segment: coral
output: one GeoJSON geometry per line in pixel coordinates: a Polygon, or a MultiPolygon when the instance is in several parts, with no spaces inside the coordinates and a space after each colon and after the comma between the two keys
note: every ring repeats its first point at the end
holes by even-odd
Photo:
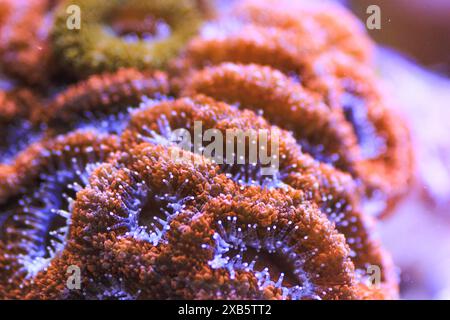
{"type": "MultiPolygon", "coordinates": [[[[129,112],[133,107],[137,107],[142,99],[157,98],[169,94],[169,84],[166,74],[159,71],[143,73],[133,69],[121,69],[114,73],[95,75],[68,87],[49,99],[41,99],[27,89],[19,89],[8,92],[0,91],[0,117],[1,131],[5,138],[0,145],[0,184],[9,179],[9,172],[15,171],[14,162],[20,156],[22,151],[31,146],[35,142],[42,139],[50,139],[60,134],[65,134],[73,130],[82,129],[94,129],[98,132],[109,133],[120,133],[127,122],[129,112]]],[[[7,187],[0,191],[0,202],[4,193],[11,191],[7,187]]]]}
{"type": "Polygon", "coordinates": [[[2,273],[0,279],[0,286],[7,292],[7,296],[16,297],[24,296],[27,287],[21,282],[32,282],[40,271],[55,272],[52,268],[46,268],[55,260],[59,261],[61,253],[67,245],[67,235],[71,221],[71,211],[76,193],[87,184],[89,175],[96,165],[107,159],[109,155],[118,150],[118,139],[113,136],[103,135],[93,131],[77,131],[64,136],[34,144],[20,155],[15,164],[16,168],[9,181],[12,185],[0,185],[2,191],[7,187],[9,192],[8,198],[2,202],[0,210],[2,219],[0,239],[4,245],[2,252],[2,273]]]}
{"type": "Polygon", "coordinates": [[[42,134],[43,128],[33,117],[33,112],[39,113],[43,111],[43,107],[41,99],[28,89],[16,89],[9,91],[0,91],[0,135],[3,139],[0,143],[0,170],[11,162],[17,154],[25,148],[31,143],[38,140],[42,134]]]}
{"type": "MultiPolygon", "coordinates": [[[[56,75],[40,98],[22,87],[0,92],[0,132],[8,137],[0,145],[0,298],[17,299],[389,299],[398,297],[398,279],[388,253],[384,251],[374,229],[378,217],[387,214],[407,191],[411,179],[412,155],[408,131],[401,118],[391,110],[391,102],[385,97],[371,66],[372,43],[351,15],[335,6],[305,3],[245,1],[237,4],[229,13],[215,12],[208,0],[107,1],[61,1],[56,11],[48,48],[56,58],[56,75]],[[82,14],[81,29],[69,30],[66,25],[68,4],[80,5],[82,14]],[[370,272],[376,268],[381,273],[374,283],[370,272]],[[81,273],[79,287],[69,285],[81,273]],[[200,27],[203,20],[213,19],[200,27]],[[242,149],[235,142],[246,144],[242,149]]],[[[33,1],[24,13],[41,17],[49,13],[55,2],[33,1]]],[[[0,14],[0,34],[12,26],[9,9],[0,14]]],[[[50,74],[38,69],[36,79],[50,74]]]]}
{"type": "Polygon", "coordinates": [[[368,192],[373,199],[381,198],[386,201],[384,211],[388,212],[395,207],[396,202],[404,196],[410,188],[413,172],[414,163],[411,141],[409,131],[405,122],[395,111],[392,107],[389,98],[385,96],[379,82],[369,67],[362,65],[355,69],[353,60],[343,55],[334,55],[328,54],[321,57],[313,67],[319,71],[311,86],[324,94],[325,100],[333,109],[340,108],[348,121],[352,125],[360,147],[361,161],[359,169],[363,183],[367,185],[368,192]],[[326,76],[327,71],[334,76],[326,76]]]}
{"type": "Polygon", "coordinates": [[[48,128],[58,133],[68,132],[72,129],[84,127],[94,127],[99,130],[111,133],[118,133],[127,121],[129,109],[137,106],[142,99],[149,98],[156,98],[169,93],[169,84],[166,74],[160,71],[150,72],[140,72],[134,69],[120,69],[113,73],[106,73],[92,76],[85,80],[74,84],[59,93],[49,101],[44,111],[37,112],[34,117],[38,122],[45,123],[48,128]]]}
{"type": "Polygon", "coordinates": [[[3,0],[5,8],[1,10],[4,17],[0,18],[0,64],[3,72],[22,81],[27,84],[38,86],[42,86],[47,84],[49,80],[50,54],[50,50],[48,42],[48,27],[49,21],[48,17],[51,4],[49,0],[3,0]]]}
{"type": "Polygon", "coordinates": [[[251,130],[271,130],[272,134],[276,133],[280,137],[278,155],[280,162],[277,176],[264,176],[261,172],[261,165],[250,163],[248,158],[244,165],[237,164],[235,158],[232,166],[214,156],[215,163],[220,163],[221,172],[241,187],[254,186],[265,189],[282,189],[288,186],[304,193],[303,200],[315,202],[335,225],[338,231],[344,234],[353,253],[352,259],[360,273],[364,273],[367,265],[379,265],[383,271],[386,290],[392,294],[395,290],[395,276],[392,272],[391,263],[380,248],[380,244],[371,236],[372,230],[370,218],[363,214],[357,196],[357,186],[350,176],[328,165],[321,163],[302,151],[295,138],[292,134],[272,127],[261,117],[248,110],[240,111],[224,103],[217,102],[208,97],[200,96],[165,102],[147,107],[142,107],[134,112],[129,125],[122,135],[122,142],[128,149],[140,143],[145,142],[161,144],[161,137],[170,142],[172,129],[181,128],[187,128],[194,137],[195,122],[201,122],[204,130],[211,129],[222,132],[225,137],[227,130],[240,130],[244,132],[251,130]]]}
{"type": "Polygon", "coordinates": [[[65,249],[46,271],[36,274],[27,294],[28,298],[61,298],[72,294],[79,298],[128,298],[151,299],[182,298],[188,299],[227,298],[250,299],[346,299],[383,297],[396,297],[396,286],[390,261],[371,234],[370,219],[361,214],[354,183],[350,176],[303,153],[290,133],[280,130],[280,183],[263,183],[253,167],[244,179],[235,173],[239,166],[217,165],[209,159],[171,145],[170,134],[177,127],[193,129],[195,121],[202,121],[205,127],[221,131],[233,129],[267,129],[271,127],[263,118],[248,110],[241,111],[231,106],[204,96],[144,104],[133,112],[129,125],[122,135],[122,151],[106,163],[94,169],[85,188],[79,191],[72,206],[70,231],[65,249]],[[49,274],[61,272],[63,257],[86,269],[90,279],[102,274],[99,286],[88,282],[81,292],[67,293],[64,277],[56,277],[49,283],[49,274]],[[374,264],[382,267],[383,280],[380,288],[367,284],[366,267],[374,264]],[[182,152],[181,161],[172,158],[172,151],[182,152]]]}
{"type": "MultiPolygon", "coordinates": [[[[305,151],[317,158],[352,174],[355,179],[360,180],[365,192],[366,207],[378,216],[388,214],[395,205],[408,191],[411,181],[413,162],[409,134],[403,121],[389,106],[390,102],[383,94],[373,73],[365,58],[356,59],[353,51],[349,52],[347,46],[338,44],[332,49],[308,38],[312,36],[304,30],[307,26],[298,26],[303,20],[295,18],[285,8],[274,10],[281,12],[269,24],[266,7],[251,3],[249,13],[235,20],[224,19],[223,24],[215,21],[204,28],[200,36],[196,37],[189,43],[182,56],[172,64],[171,72],[174,76],[173,86],[183,94],[201,93],[229,103],[236,104],[241,108],[260,109],[271,123],[293,131],[305,151]],[[253,25],[246,21],[257,21],[253,25]]],[[[311,18],[318,25],[325,24],[324,33],[331,33],[330,18],[325,15],[318,19],[314,14],[311,18]]],[[[344,44],[356,41],[363,36],[359,35],[353,40],[343,40],[344,44]]],[[[363,47],[367,41],[361,41],[358,46],[363,47]]]]}
{"type": "MultiPolygon", "coordinates": [[[[92,1],[80,0],[63,2],[56,13],[55,24],[52,31],[52,41],[54,54],[63,69],[78,78],[105,71],[114,71],[121,67],[135,67],[139,69],[157,68],[165,65],[169,59],[173,57],[187,40],[196,32],[202,19],[202,14],[193,1],[187,0],[125,1],[92,1]],[[142,38],[131,33],[129,37],[121,36],[121,32],[128,29],[119,28],[117,34],[107,28],[111,22],[113,27],[115,19],[130,26],[129,20],[136,21],[141,21],[149,17],[152,20],[157,20],[156,33],[142,38]],[[67,5],[78,5],[83,15],[82,21],[83,25],[81,29],[68,30],[66,23],[67,18],[66,9],[67,5]]],[[[141,28],[138,23],[137,33],[141,28]]]]}
{"type": "MultiPolygon", "coordinates": [[[[336,5],[329,2],[317,3],[313,3],[294,1],[276,1],[272,0],[260,2],[252,0],[250,1],[244,1],[231,12],[237,19],[237,23],[279,28],[285,30],[291,30],[295,32],[300,39],[307,39],[309,43],[314,43],[316,47],[320,52],[332,51],[338,50],[344,52],[357,59],[364,62],[371,62],[373,46],[365,31],[364,26],[347,11],[336,5]],[[298,16],[303,17],[298,20],[298,16]],[[339,19],[335,19],[338,15],[339,19]]],[[[312,44],[305,44],[303,46],[308,46],[312,44]]]]}
{"type": "Polygon", "coordinates": [[[96,273],[110,274],[117,279],[122,279],[129,294],[144,298],[298,298],[348,298],[356,296],[357,288],[344,238],[335,231],[330,223],[313,204],[301,201],[301,192],[277,190],[269,191],[254,186],[243,191],[231,180],[219,172],[219,168],[206,159],[201,159],[198,165],[195,161],[175,162],[170,158],[170,148],[143,143],[125,154],[114,165],[106,164],[96,170],[91,177],[90,186],[80,193],[74,206],[73,225],[74,233],[80,232],[99,250],[96,273]],[[269,257],[247,256],[250,267],[237,259],[226,258],[226,254],[239,254],[240,250],[245,251],[246,246],[253,252],[264,250],[268,256],[283,255],[285,261],[280,262],[283,271],[286,267],[283,262],[296,268],[287,275],[291,278],[284,283],[276,262],[271,261],[269,257]],[[264,266],[280,276],[271,278],[264,266]],[[237,223],[233,214],[238,214],[240,219],[237,223]]]}

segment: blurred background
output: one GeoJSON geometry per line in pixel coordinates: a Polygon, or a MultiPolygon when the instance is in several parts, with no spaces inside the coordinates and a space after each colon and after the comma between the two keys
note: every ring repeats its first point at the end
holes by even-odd
{"type": "Polygon", "coordinates": [[[432,70],[450,76],[450,0],[349,0],[345,2],[362,20],[366,20],[368,15],[366,12],[368,6],[375,4],[379,6],[381,10],[381,18],[382,28],[379,30],[369,30],[369,34],[379,43],[393,47],[400,51],[405,55],[417,61],[432,70]]]}
{"type": "Polygon", "coordinates": [[[450,299],[450,78],[450,0],[345,0],[340,2],[349,7],[365,24],[368,17],[367,8],[371,5],[378,5],[381,11],[381,30],[367,30],[371,36],[379,45],[376,58],[377,68],[393,98],[398,110],[409,120],[417,152],[417,165],[415,185],[410,195],[399,207],[396,213],[380,224],[380,233],[386,247],[392,254],[401,276],[401,298],[406,299],[450,299]]]}

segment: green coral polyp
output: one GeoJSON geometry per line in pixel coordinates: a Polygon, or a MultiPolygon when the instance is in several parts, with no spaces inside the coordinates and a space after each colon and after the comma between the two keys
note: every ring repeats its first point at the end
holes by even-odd
{"type": "Polygon", "coordinates": [[[77,78],[83,78],[95,73],[114,71],[121,67],[134,67],[141,70],[145,69],[164,68],[170,58],[174,57],[191,36],[195,35],[201,23],[201,14],[193,1],[187,0],[158,0],[146,1],[130,0],[126,1],[120,0],[104,1],[96,0],[63,1],[57,12],[52,33],[52,38],[55,56],[64,70],[77,78]],[[118,12],[125,12],[134,13],[138,16],[147,15],[154,19],[164,21],[170,28],[170,35],[162,39],[156,39],[152,41],[140,39],[132,43],[113,33],[108,26],[118,12]],[[70,15],[66,12],[67,6],[76,4],[81,8],[81,22],[80,29],[74,29],[70,30],[67,26],[67,20],[70,15]]]}

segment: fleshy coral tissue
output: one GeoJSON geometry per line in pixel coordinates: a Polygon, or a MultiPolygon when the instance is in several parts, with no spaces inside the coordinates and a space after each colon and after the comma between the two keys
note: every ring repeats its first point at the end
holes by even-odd
{"type": "Polygon", "coordinates": [[[0,251],[0,299],[392,299],[398,297],[398,281],[395,268],[376,235],[377,221],[389,215],[399,200],[407,193],[412,177],[413,158],[408,129],[381,89],[371,61],[372,43],[354,16],[339,6],[301,1],[243,1],[223,9],[210,1],[189,0],[165,1],[5,0],[0,2],[0,65],[5,84],[0,91],[0,251]],[[81,29],[67,29],[68,5],[78,5],[82,14],[81,29]],[[237,133],[234,140],[223,140],[224,154],[213,139],[231,132],[237,133]],[[267,176],[260,152],[278,164],[267,176]],[[186,145],[186,137],[197,137],[196,124],[209,134],[186,145]],[[252,135],[252,131],[271,133],[267,135],[252,135]]]}

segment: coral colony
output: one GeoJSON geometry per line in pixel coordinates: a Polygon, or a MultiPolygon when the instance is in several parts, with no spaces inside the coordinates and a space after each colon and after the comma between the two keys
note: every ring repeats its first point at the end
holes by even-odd
{"type": "Polygon", "coordinates": [[[398,297],[398,279],[388,253],[382,249],[375,232],[377,220],[386,217],[408,190],[412,174],[412,154],[408,130],[379,87],[371,62],[372,44],[354,17],[339,6],[299,1],[242,1],[225,10],[211,1],[188,0],[120,1],[87,1],[7,0],[0,2],[0,59],[4,79],[11,85],[0,90],[0,265],[0,299],[391,299],[398,297]],[[82,12],[81,28],[67,28],[68,19],[76,19],[76,11],[82,12]],[[380,271],[375,282],[370,270],[380,271]]]}

